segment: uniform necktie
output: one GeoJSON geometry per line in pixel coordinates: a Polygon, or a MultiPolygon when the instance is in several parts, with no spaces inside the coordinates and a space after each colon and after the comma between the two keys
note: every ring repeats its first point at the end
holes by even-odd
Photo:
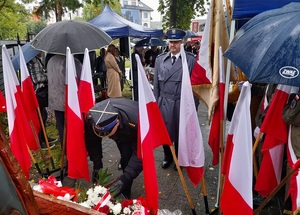
{"type": "Polygon", "coordinates": [[[174,64],[176,60],[176,56],[172,56],[172,66],[174,64]]]}

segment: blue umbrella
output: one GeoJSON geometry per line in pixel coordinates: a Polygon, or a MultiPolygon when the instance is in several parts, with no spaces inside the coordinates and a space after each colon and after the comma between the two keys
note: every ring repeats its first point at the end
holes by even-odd
{"type": "MultiPolygon", "coordinates": [[[[22,49],[25,60],[26,64],[27,63],[41,52],[40,50],[37,50],[32,47],[30,43],[27,43],[21,47],[22,49]]],[[[14,68],[16,71],[20,69],[20,56],[18,51],[12,58],[12,61],[14,68]]]]}
{"type": "Polygon", "coordinates": [[[147,39],[143,39],[136,43],[135,47],[153,46],[167,46],[167,43],[161,40],[162,39],[154,38],[145,38],[147,39]]]}
{"type": "Polygon", "coordinates": [[[238,30],[235,37],[229,47],[223,55],[230,60],[243,71],[251,82],[281,84],[293,86],[300,86],[300,10],[300,3],[291,3],[281,8],[267,11],[259,14],[251,19],[238,30]]]}
{"type": "Polygon", "coordinates": [[[190,30],[185,30],[186,36],[185,34],[185,38],[195,38],[199,36],[194,32],[190,30]]]}

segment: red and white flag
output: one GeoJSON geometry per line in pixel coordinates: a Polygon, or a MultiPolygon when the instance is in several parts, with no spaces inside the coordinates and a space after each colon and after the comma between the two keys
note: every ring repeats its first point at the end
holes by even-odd
{"type": "Polygon", "coordinates": [[[158,206],[158,187],[156,173],[156,169],[153,150],[157,147],[163,145],[168,145],[172,146],[172,143],[160,112],[160,110],[154,96],[149,83],[146,77],[145,72],[138,55],[135,55],[138,67],[138,77],[139,111],[138,136],[138,155],[142,160],[143,166],[144,180],[146,196],[147,205],[148,205],[153,214],[157,214],[158,206]]]}
{"type": "Polygon", "coordinates": [[[265,134],[265,139],[262,148],[261,152],[263,156],[256,182],[255,189],[261,196],[265,197],[269,195],[276,186],[280,183],[281,177],[283,160],[284,150],[284,145],[288,140],[288,126],[284,121],[282,117],[282,112],[287,101],[290,93],[298,91],[298,87],[289,86],[285,85],[278,85],[270,104],[264,120],[261,127],[260,131],[265,134]]]}
{"type": "Polygon", "coordinates": [[[9,55],[5,45],[2,45],[2,57],[3,71],[4,83],[6,99],[7,113],[9,132],[10,142],[10,146],[12,151],[20,165],[26,177],[29,178],[29,171],[31,164],[30,158],[26,141],[25,128],[29,125],[24,111],[22,102],[21,97],[21,91],[19,83],[14,69],[9,55]]]}
{"type": "Polygon", "coordinates": [[[251,93],[251,84],[248,82],[244,82],[233,116],[228,132],[227,142],[226,145],[223,166],[223,172],[225,175],[224,186],[220,202],[221,210],[224,215],[240,214],[247,215],[252,215],[253,213],[252,179],[253,169],[252,146],[252,135],[250,111],[251,93]]]}
{"type": "Polygon", "coordinates": [[[66,122],[67,126],[66,133],[66,144],[68,163],[68,176],[71,178],[84,178],[88,181],[90,181],[89,169],[88,168],[87,153],[85,145],[84,134],[84,122],[83,122],[79,105],[77,83],[75,73],[76,75],[76,71],[74,59],[69,48],[67,48],[66,55],[66,94],[67,98],[66,113],[66,122]]]}
{"type": "MultiPolygon", "coordinates": [[[[195,65],[194,69],[191,76],[192,84],[193,91],[197,97],[204,101],[208,108],[208,117],[209,121],[211,121],[214,108],[217,103],[219,98],[218,94],[219,76],[219,60],[220,60],[218,52],[220,45],[224,51],[229,47],[229,39],[224,12],[224,9],[222,1],[216,0],[212,0],[210,6],[205,25],[203,38],[201,41],[201,46],[199,52],[199,58],[195,65]]],[[[224,66],[226,69],[226,62],[224,62],[224,66]]]]}
{"type": "Polygon", "coordinates": [[[24,109],[26,113],[26,115],[30,125],[30,130],[26,131],[27,140],[28,146],[29,146],[31,150],[38,150],[38,134],[40,130],[40,121],[38,115],[37,109],[39,106],[36,96],[31,78],[29,74],[28,70],[23,53],[22,49],[19,45],[20,68],[21,78],[22,103],[24,104],[24,109]]]}
{"type": "Polygon", "coordinates": [[[213,155],[212,165],[214,166],[218,164],[219,162],[219,158],[220,144],[224,143],[220,143],[221,139],[220,127],[223,122],[224,118],[224,101],[225,83],[225,79],[224,62],[222,49],[223,48],[219,47],[219,77],[219,101],[215,107],[209,135],[208,143],[211,148],[213,155]]]}
{"type": "Polygon", "coordinates": [[[203,140],[197,113],[194,99],[191,85],[189,73],[188,66],[186,58],[186,54],[184,50],[183,44],[182,43],[180,52],[182,61],[182,70],[183,68],[182,77],[181,92],[179,122],[179,130],[178,155],[178,161],[179,165],[185,167],[187,171],[189,177],[194,186],[197,186],[203,176],[205,155],[204,154],[203,140]]]}
{"type": "MultiPolygon", "coordinates": [[[[289,183],[288,197],[290,194],[292,205],[292,211],[294,211],[298,208],[300,207],[300,169],[297,170],[292,176],[289,183]]],[[[287,153],[288,163],[291,168],[299,168],[299,163],[300,161],[297,157],[292,146],[291,139],[291,134],[292,126],[289,127],[289,132],[287,148],[287,153]]]]}
{"type": "Polygon", "coordinates": [[[294,92],[295,93],[300,88],[291,86],[283,85],[278,85],[270,104],[267,113],[261,126],[261,127],[260,131],[266,135],[262,150],[263,151],[274,147],[277,145],[287,143],[288,136],[288,132],[287,125],[282,118],[282,112],[287,101],[290,93],[294,92]]]}
{"type": "Polygon", "coordinates": [[[85,49],[85,51],[82,69],[79,85],[78,98],[79,98],[80,108],[82,113],[88,113],[88,112],[95,104],[95,99],[94,88],[92,78],[92,73],[90,63],[90,59],[88,49],[85,49]]]}

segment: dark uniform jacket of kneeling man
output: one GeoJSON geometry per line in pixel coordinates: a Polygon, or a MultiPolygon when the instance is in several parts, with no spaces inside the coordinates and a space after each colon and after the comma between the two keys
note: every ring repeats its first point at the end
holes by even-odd
{"type": "Polygon", "coordinates": [[[142,171],[142,161],[138,158],[136,153],[137,149],[138,109],[138,103],[129,99],[121,98],[110,98],[96,104],[93,108],[91,108],[85,122],[85,133],[86,147],[91,161],[93,161],[94,169],[94,173],[103,168],[102,157],[102,138],[107,137],[111,138],[116,142],[121,154],[121,165],[123,170],[123,174],[113,186],[116,188],[115,196],[121,193],[126,197],[130,198],[132,182],[142,171]]]}

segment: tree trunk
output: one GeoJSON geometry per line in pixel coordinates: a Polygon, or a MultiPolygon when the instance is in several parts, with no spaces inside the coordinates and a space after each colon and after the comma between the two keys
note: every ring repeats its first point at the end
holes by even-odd
{"type": "Polygon", "coordinates": [[[170,17],[169,24],[170,26],[168,27],[173,28],[177,27],[176,19],[177,17],[177,0],[170,0],[170,17]]]}
{"type": "Polygon", "coordinates": [[[56,11],[57,9],[56,20],[57,22],[62,21],[63,9],[62,10],[61,0],[57,0],[56,3],[56,11]]]}

